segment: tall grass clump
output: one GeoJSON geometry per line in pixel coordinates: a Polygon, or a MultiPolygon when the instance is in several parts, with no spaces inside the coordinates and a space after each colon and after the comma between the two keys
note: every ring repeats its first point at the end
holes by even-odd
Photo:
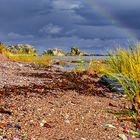
{"type": "Polygon", "coordinates": [[[114,78],[116,78],[118,81],[122,86],[122,88],[123,88],[127,98],[131,103],[132,105],[132,109],[138,114],[140,114],[140,43],[138,43],[133,49],[129,47],[129,49],[119,48],[118,48],[113,52],[111,52],[109,53],[108,64],[106,68],[105,72],[114,78]],[[116,73],[122,76],[124,77],[122,78],[120,78],[120,77],[116,75],[116,73]]]}

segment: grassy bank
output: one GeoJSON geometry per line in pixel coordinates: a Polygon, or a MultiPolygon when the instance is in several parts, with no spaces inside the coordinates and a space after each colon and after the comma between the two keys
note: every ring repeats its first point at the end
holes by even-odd
{"type": "Polygon", "coordinates": [[[23,54],[25,53],[18,54],[14,54],[9,52],[5,49],[2,49],[4,50],[0,53],[6,56],[11,60],[21,62],[34,62],[38,63],[47,64],[51,62],[52,58],[48,57],[35,56],[31,54],[23,54]]]}
{"type": "Polygon", "coordinates": [[[33,62],[47,64],[51,62],[52,58],[46,57],[32,56],[33,55],[23,54],[11,54],[7,56],[12,60],[22,62],[33,62]]]}

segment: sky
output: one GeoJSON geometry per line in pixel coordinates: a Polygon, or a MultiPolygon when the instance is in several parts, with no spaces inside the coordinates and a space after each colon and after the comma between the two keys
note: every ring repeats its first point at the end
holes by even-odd
{"type": "Polygon", "coordinates": [[[0,0],[0,41],[8,45],[20,43],[21,44],[31,44],[40,52],[45,49],[54,48],[59,48],[65,51],[70,51],[70,47],[74,45],[78,47],[83,51],[95,53],[103,53],[119,45],[125,47],[130,43],[134,43],[140,36],[140,0],[0,0]]]}

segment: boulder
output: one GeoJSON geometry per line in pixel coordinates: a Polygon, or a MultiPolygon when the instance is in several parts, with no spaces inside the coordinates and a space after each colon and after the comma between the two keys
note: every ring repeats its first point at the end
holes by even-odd
{"type": "Polygon", "coordinates": [[[75,55],[82,56],[88,56],[88,53],[84,52],[81,52],[79,48],[75,47],[71,47],[71,52],[66,54],[69,56],[77,56],[75,55]]]}
{"type": "Polygon", "coordinates": [[[63,51],[57,48],[53,48],[55,49],[44,50],[42,54],[42,56],[64,56],[65,54],[63,51]]]}
{"type": "Polygon", "coordinates": [[[105,74],[101,76],[100,81],[102,83],[110,88],[113,92],[117,92],[124,93],[125,92],[122,86],[118,80],[118,78],[122,80],[126,83],[128,87],[131,87],[132,86],[131,82],[132,84],[132,79],[131,81],[128,77],[122,76],[124,75],[114,73],[113,76],[112,76],[105,74]]]}
{"type": "Polygon", "coordinates": [[[71,55],[75,56],[76,55],[80,55],[81,52],[79,48],[75,47],[71,47],[71,55]]]}
{"type": "Polygon", "coordinates": [[[88,56],[88,53],[86,52],[80,52],[80,54],[78,55],[83,56],[88,56]]]}
{"type": "Polygon", "coordinates": [[[37,54],[36,48],[35,50],[34,47],[32,45],[26,44],[17,44],[15,45],[10,45],[7,47],[8,51],[14,54],[30,54],[36,56],[37,54]]]}

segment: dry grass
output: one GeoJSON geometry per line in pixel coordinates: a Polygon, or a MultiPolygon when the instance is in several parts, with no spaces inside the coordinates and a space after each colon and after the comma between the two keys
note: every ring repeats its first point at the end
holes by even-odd
{"type": "Polygon", "coordinates": [[[99,74],[103,72],[101,71],[103,71],[105,67],[105,63],[101,60],[95,60],[93,57],[90,61],[89,66],[86,70],[86,72],[88,75],[93,74],[99,74]]]}
{"type": "Polygon", "coordinates": [[[109,71],[115,72],[116,73],[120,73],[136,81],[140,82],[140,44],[137,44],[136,48],[132,49],[133,48],[130,48],[127,50],[123,48],[119,48],[114,51],[114,52],[109,54],[109,56],[110,56],[108,61],[109,63],[109,71]]]}
{"type": "Polygon", "coordinates": [[[34,62],[38,63],[47,64],[51,62],[52,58],[48,57],[42,57],[34,56],[31,54],[13,54],[7,51],[3,51],[3,54],[7,56],[9,59],[20,62],[34,62]]]}
{"type": "Polygon", "coordinates": [[[24,62],[33,62],[47,64],[51,62],[52,58],[48,57],[42,57],[34,56],[34,54],[24,54],[22,53],[18,54],[14,54],[8,51],[8,50],[3,43],[0,43],[0,53],[6,56],[10,59],[15,61],[24,62]]]}
{"type": "Polygon", "coordinates": [[[28,55],[22,54],[18,55],[10,55],[9,58],[16,61],[25,62],[33,62],[47,64],[51,62],[52,58],[46,57],[40,57],[28,55]]]}
{"type": "Polygon", "coordinates": [[[117,79],[122,86],[125,92],[127,99],[131,102],[132,106],[132,109],[138,114],[140,114],[140,85],[139,87],[140,79],[140,44],[138,43],[134,49],[130,48],[127,50],[123,48],[119,48],[109,54],[108,64],[108,68],[107,66],[105,70],[104,68],[104,72],[112,76],[112,77],[117,79]],[[114,76],[114,73],[117,73],[124,76],[123,80],[116,76],[114,76]]]}

